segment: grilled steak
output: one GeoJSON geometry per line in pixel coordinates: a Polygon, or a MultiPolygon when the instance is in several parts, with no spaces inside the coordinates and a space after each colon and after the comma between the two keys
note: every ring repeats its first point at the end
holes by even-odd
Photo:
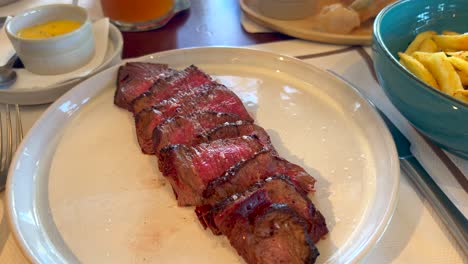
{"type": "Polygon", "coordinates": [[[204,84],[212,82],[210,77],[201,71],[195,66],[192,65],[184,70],[176,73],[167,78],[158,80],[147,92],[143,93],[132,102],[132,110],[135,114],[140,112],[144,109],[149,108],[167,99],[171,98],[175,94],[181,92],[187,92],[196,87],[204,84]]]}
{"type": "Polygon", "coordinates": [[[223,138],[228,138],[239,137],[245,135],[254,135],[258,137],[261,142],[265,145],[266,149],[275,150],[272,144],[269,136],[265,130],[261,127],[250,122],[239,121],[232,123],[225,123],[218,126],[208,131],[204,134],[201,134],[198,138],[198,143],[210,141],[223,138]]]}
{"type": "Polygon", "coordinates": [[[242,197],[249,197],[253,192],[264,191],[270,200],[275,203],[281,203],[286,204],[291,208],[295,210],[299,215],[305,219],[308,225],[308,232],[314,242],[319,241],[321,237],[328,233],[324,218],[311,202],[304,191],[293,183],[288,176],[279,174],[267,178],[263,181],[256,183],[243,193],[235,194],[223,200],[212,206],[208,204],[196,208],[196,212],[203,226],[208,227],[216,234],[220,234],[219,229],[214,222],[213,216],[216,215],[232,202],[234,202],[242,197]]]}
{"type": "MultiPolygon", "coordinates": [[[[235,114],[239,116],[242,120],[253,121],[240,100],[234,93],[221,84],[209,83],[200,87],[208,87],[205,92],[193,94],[193,96],[188,95],[184,92],[181,93],[185,96],[178,98],[173,98],[153,107],[153,108],[144,110],[135,116],[135,121],[138,141],[143,152],[147,154],[154,154],[153,132],[155,128],[169,118],[179,115],[187,115],[201,111],[211,111],[235,114]]],[[[198,87],[196,89],[203,89],[198,87]]]]}
{"type": "Polygon", "coordinates": [[[178,199],[178,204],[182,206],[193,205],[201,205],[201,196],[208,183],[222,174],[233,165],[243,160],[248,159],[263,148],[261,142],[254,136],[243,136],[243,137],[227,139],[220,139],[208,143],[204,143],[191,147],[183,145],[172,145],[161,150],[159,157],[159,168],[163,175],[167,177],[178,199]]]}
{"type": "Polygon", "coordinates": [[[307,230],[307,225],[305,220],[286,204],[274,203],[270,198],[265,190],[258,190],[246,197],[242,197],[235,201],[230,203],[213,215],[213,221],[221,233],[227,236],[231,244],[237,251],[249,264],[264,263],[314,263],[319,254],[307,230]]]}
{"type": "Polygon", "coordinates": [[[291,163],[277,156],[272,151],[263,150],[250,159],[239,163],[230,168],[224,175],[215,179],[209,183],[203,194],[204,201],[209,204],[213,204],[225,198],[237,193],[241,193],[252,185],[269,177],[276,174],[283,174],[289,176],[292,180],[306,192],[313,191],[314,185],[316,180],[305,171],[304,169],[297,165],[291,163]]]}
{"type": "Polygon", "coordinates": [[[160,64],[137,62],[129,62],[119,68],[117,79],[117,87],[114,98],[114,104],[131,111],[130,102],[140,95],[148,90],[158,79],[166,77],[176,72],[175,70],[171,69],[165,64],[160,64]]]}
{"type": "Polygon", "coordinates": [[[155,153],[158,154],[162,148],[172,144],[194,145],[194,141],[198,140],[199,137],[207,133],[207,131],[211,129],[227,122],[229,123],[241,120],[240,117],[234,114],[210,112],[209,110],[204,112],[199,112],[186,116],[176,116],[169,119],[155,128],[153,132],[153,138],[155,153]]]}

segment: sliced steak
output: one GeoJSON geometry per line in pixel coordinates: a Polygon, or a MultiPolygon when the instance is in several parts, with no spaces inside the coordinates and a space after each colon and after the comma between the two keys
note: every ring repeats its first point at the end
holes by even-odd
{"type": "MultiPolygon", "coordinates": [[[[211,129],[217,127],[221,124],[235,122],[241,120],[239,116],[232,114],[206,111],[204,112],[198,112],[185,116],[176,116],[169,119],[155,128],[153,132],[153,138],[155,153],[158,154],[162,148],[169,146],[167,145],[175,144],[194,145],[194,142],[201,136],[206,134],[211,129]]],[[[249,122],[248,120],[243,122],[249,122]]]]}
{"type": "Polygon", "coordinates": [[[230,203],[213,215],[213,221],[221,233],[227,236],[231,244],[237,251],[249,264],[262,263],[314,263],[319,254],[307,230],[307,224],[305,220],[290,207],[286,204],[274,203],[270,198],[265,190],[258,190],[246,197],[242,197],[235,201],[230,203]]]}
{"type": "Polygon", "coordinates": [[[132,111],[136,114],[147,108],[150,108],[155,105],[174,96],[176,93],[189,91],[193,88],[204,84],[212,82],[211,78],[195,66],[192,65],[184,70],[176,73],[167,78],[158,80],[147,92],[143,93],[132,102],[132,111]]]}
{"type": "Polygon", "coordinates": [[[276,174],[283,174],[288,176],[299,186],[306,192],[314,191],[314,185],[316,180],[303,169],[299,166],[289,162],[284,159],[279,157],[272,152],[267,150],[258,153],[250,159],[239,163],[230,168],[224,175],[215,179],[209,183],[203,194],[204,201],[209,204],[213,204],[234,194],[242,192],[254,184],[276,174]]]}
{"type": "Polygon", "coordinates": [[[258,152],[262,150],[263,146],[256,136],[243,136],[243,137],[227,139],[220,139],[208,143],[204,143],[191,147],[184,145],[172,145],[161,150],[159,157],[159,168],[163,175],[167,177],[178,199],[178,204],[182,206],[193,205],[201,205],[201,196],[208,183],[221,175],[233,165],[243,160],[248,159],[253,156],[258,152]]]}
{"type": "Polygon", "coordinates": [[[261,127],[257,125],[250,122],[245,122],[241,120],[233,123],[225,123],[218,126],[208,131],[203,135],[203,134],[198,137],[198,142],[204,142],[211,141],[222,138],[228,138],[239,137],[245,135],[254,135],[258,137],[261,142],[265,145],[266,149],[275,150],[272,144],[269,136],[265,130],[261,127]]]}
{"type": "Polygon", "coordinates": [[[175,70],[168,68],[168,65],[164,64],[147,63],[139,62],[129,62],[119,68],[117,79],[117,87],[114,98],[114,104],[131,111],[130,103],[137,97],[148,90],[157,80],[168,76],[176,72],[175,70]]]}
{"type": "Polygon", "coordinates": [[[223,210],[223,208],[242,197],[248,197],[255,192],[262,191],[266,192],[269,199],[274,203],[281,203],[286,204],[297,212],[300,216],[304,218],[308,224],[308,231],[313,241],[318,242],[328,231],[324,218],[320,212],[315,207],[302,189],[294,184],[288,176],[279,174],[267,178],[264,181],[258,182],[252,186],[246,191],[242,193],[235,194],[221,201],[214,205],[207,204],[196,208],[196,211],[198,216],[204,227],[209,227],[216,234],[220,234],[219,228],[215,225],[213,217],[223,210]]]}
{"type": "Polygon", "coordinates": [[[144,110],[135,116],[135,122],[138,141],[143,152],[147,154],[154,154],[153,132],[156,127],[164,122],[168,119],[177,115],[188,115],[196,112],[205,111],[210,111],[234,114],[240,117],[241,120],[253,121],[239,98],[231,91],[221,84],[213,83],[207,83],[201,87],[210,87],[209,92],[205,92],[190,96],[185,96],[176,100],[167,100],[149,109],[144,110]]]}

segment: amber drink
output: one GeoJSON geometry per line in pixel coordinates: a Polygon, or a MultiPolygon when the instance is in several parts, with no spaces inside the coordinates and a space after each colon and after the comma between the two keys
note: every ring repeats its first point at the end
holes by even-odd
{"type": "Polygon", "coordinates": [[[101,0],[101,4],[104,15],[110,18],[112,23],[118,26],[123,31],[144,31],[161,27],[166,24],[173,14],[174,8],[174,0],[101,0]]]}

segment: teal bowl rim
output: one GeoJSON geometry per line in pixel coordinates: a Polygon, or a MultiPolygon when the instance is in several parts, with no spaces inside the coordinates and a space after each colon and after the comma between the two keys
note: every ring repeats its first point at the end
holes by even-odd
{"type": "Polygon", "coordinates": [[[447,99],[452,103],[459,107],[463,108],[468,111],[468,104],[438,90],[428,85],[417,77],[412,73],[400,64],[387,48],[381,37],[380,30],[380,23],[384,16],[392,9],[397,6],[404,5],[412,0],[403,0],[391,4],[382,9],[375,19],[373,26],[373,36],[377,43],[384,51],[385,56],[395,65],[402,70],[403,73],[408,77],[414,80],[418,83],[427,91],[436,95],[442,96],[443,98],[447,99]]]}

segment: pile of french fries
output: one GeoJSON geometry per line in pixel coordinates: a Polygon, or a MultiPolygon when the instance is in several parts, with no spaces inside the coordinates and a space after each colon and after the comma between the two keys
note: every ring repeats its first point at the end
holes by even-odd
{"type": "Polygon", "coordinates": [[[400,63],[416,76],[429,85],[461,101],[468,103],[468,68],[468,33],[462,34],[450,31],[445,31],[438,35],[435,31],[426,31],[418,34],[408,47],[404,53],[400,52],[398,54],[400,58],[400,63]]]}

